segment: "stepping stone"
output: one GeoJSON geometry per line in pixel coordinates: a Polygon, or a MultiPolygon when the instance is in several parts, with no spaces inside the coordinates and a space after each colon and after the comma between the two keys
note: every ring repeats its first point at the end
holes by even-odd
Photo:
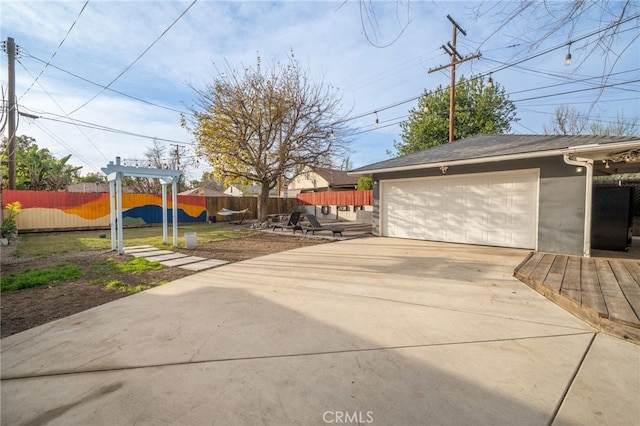
{"type": "Polygon", "coordinates": [[[128,253],[136,257],[150,257],[167,254],[173,254],[174,252],[167,250],[160,250],[156,249],[154,250],[142,252],[138,252],[128,253]]]}
{"type": "Polygon", "coordinates": [[[157,262],[168,260],[176,259],[184,257],[188,256],[187,255],[180,253],[172,253],[170,254],[157,255],[153,254],[152,256],[146,257],[147,260],[152,261],[159,261],[157,262]]]}
{"type": "Polygon", "coordinates": [[[125,253],[143,252],[146,251],[158,250],[158,249],[152,246],[148,245],[146,246],[141,246],[125,247],[124,250],[125,253]]]}
{"type": "Polygon", "coordinates": [[[187,257],[182,257],[177,259],[173,259],[159,262],[163,265],[171,267],[175,266],[179,266],[200,261],[206,260],[205,258],[194,256],[189,256],[187,257]]]}
{"type": "Polygon", "coordinates": [[[180,268],[194,271],[198,271],[211,268],[225,264],[230,262],[222,260],[210,259],[212,260],[207,260],[200,262],[192,263],[180,266],[180,268]]]}

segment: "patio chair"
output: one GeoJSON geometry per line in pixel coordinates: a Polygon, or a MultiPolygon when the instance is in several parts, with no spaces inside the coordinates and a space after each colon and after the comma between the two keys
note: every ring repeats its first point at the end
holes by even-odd
{"type": "Polygon", "coordinates": [[[285,221],[273,224],[273,231],[279,228],[284,230],[285,229],[289,229],[293,230],[294,235],[298,229],[302,232],[302,228],[298,222],[300,218],[301,212],[292,212],[285,224],[285,221]]]}
{"type": "Polygon", "coordinates": [[[306,218],[310,225],[303,225],[301,229],[305,230],[305,234],[311,231],[314,236],[316,231],[331,231],[334,238],[338,233],[341,237],[344,230],[344,228],[340,226],[324,226],[320,224],[315,216],[307,213],[306,218]]]}

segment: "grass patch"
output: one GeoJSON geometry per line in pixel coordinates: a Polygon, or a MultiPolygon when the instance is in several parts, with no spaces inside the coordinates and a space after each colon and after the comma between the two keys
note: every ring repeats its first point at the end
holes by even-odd
{"type": "Polygon", "coordinates": [[[109,284],[112,276],[124,273],[139,274],[148,271],[158,270],[164,268],[164,266],[158,262],[152,261],[142,258],[134,258],[120,263],[113,259],[111,258],[104,261],[92,263],[89,268],[90,277],[97,277],[89,280],[89,284],[95,285],[100,284],[109,284]]]}
{"type": "Polygon", "coordinates": [[[131,287],[124,283],[119,280],[113,280],[108,283],[104,286],[108,289],[116,290],[128,294],[133,294],[138,293],[151,288],[151,286],[147,285],[140,284],[136,286],[131,287]]]}
{"type": "Polygon", "coordinates": [[[135,258],[121,264],[117,264],[117,268],[119,272],[126,273],[131,273],[136,274],[141,273],[146,271],[157,270],[161,269],[165,266],[156,261],[150,261],[144,258],[140,257],[139,258],[135,258]]]}
{"type": "MultiPolygon", "coordinates": [[[[20,234],[19,239],[14,255],[18,257],[45,257],[52,254],[91,250],[109,250],[111,247],[110,232],[103,230],[96,230],[92,231],[80,231],[41,233],[20,234]],[[99,234],[107,233],[107,238],[99,238],[99,234]]],[[[215,224],[187,224],[178,226],[178,246],[185,247],[184,232],[196,232],[199,244],[231,238],[236,238],[254,235],[258,231],[246,230],[236,230],[232,227],[223,223],[215,224]]],[[[124,241],[126,246],[141,245],[150,245],[160,248],[166,247],[163,243],[162,226],[153,226],[138,228],[124,228],[124,241]]],[[[170,225],[168,243],[172,245],[172,229],[170,225]]]]}
{"type": "Polygon", "coordinates": [[[0,278],[0,287],[2,291],[14,291],[29,288],[41,286],[57,282],[69,281],[81,277],[83,273],[82,269],[73,265],[61,264],[51,268],[28,270],[18,274],[10,274],[0,278]]]}

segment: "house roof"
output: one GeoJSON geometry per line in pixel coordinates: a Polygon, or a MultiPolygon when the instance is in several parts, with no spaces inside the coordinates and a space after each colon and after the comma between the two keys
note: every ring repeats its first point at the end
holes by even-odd
{"type": "Polygon", "coordinates": [[[209,197],[227,197],[227,194],[224,193],[215,189],[209,188],[206,186],[202,186],[196,188],[181,192],[178,195],[206,196],[209,197]]]}
{"type": "Polygon", "coordinates": [[[588,136],[536,135],[502,135],[480,135],[445,144],[410,154],[375,163],[352,170],[350,173],[354,175],[435,167],[456,164],[468,164],[526,158],[546,157],[568,153],[575,154],[585,153],[586,158],[597,159],[604,159],[629,150],[635,150],[636,159],[640,161],[640,137],[588,136]]]}
{"type": "Polygon", "coordinates": [[[349,175],[347,171],[325,168],[316,167],[312,170],[324,179],[329,183],[329,187],[336,187],[353,186],[357,185],[358,181],[358,177],[356,176],[349,175]]]}
{"type": "Polygon", "coordinates": [[[184,191],[179,193],[179,195],[193,195],[197,196],[220,197],[225,197],[228,195],[221,191],[218,183],[212,180],[206,180],[202,186],[192,189],[184,191]]]}
{"type": "MultiPolygon", "coordinates": [[[[109,183],[107,182],[97,183],[99,184],[86,182],[84,183],[72,184],[67,187],[67,192],[76,192],[91,193],[89,192],[98,193],[109,193],[110,191],[109,183]]],[[[121,191],[124,193],[133,193],[133,189],[123,186],[121,191]]]]}

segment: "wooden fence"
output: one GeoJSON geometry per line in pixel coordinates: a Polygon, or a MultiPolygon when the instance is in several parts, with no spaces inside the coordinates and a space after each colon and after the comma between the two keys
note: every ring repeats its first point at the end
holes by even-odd
{"type": "Polygon", "coordinates": [[[302,193],[298,194],[297,199],[300,204],[322,206],[367,206],[373,204],[373,192],[370,190],[365,190],[363,191],[344,191],[322,192],[318,192],[302,193]]]}
{"type": "MultiPolygon", "coordinates": [[[[108,193],[80,193],[68,192],[4,190],[1,194],[2,207],[17,201],[21,203],[21,212],[16,218],[19,231],[39,231],[85,229],[104,229],[110,227],[110,202],[108,193]]],[[[239,217],[217,215],[223,208],[237,211],[249,209],[246,219],[257,219],[257,197],[216,197],[186,196],[178,195],[178,223],[204,222],[215,216],[218,221],[239,219],[239,217]]],[[[372,191],[337,191],[322,193],[309,193],[299,194],[297,198],[270,198],[268,202],[268,214],[289,213],[297,209],[299,205],[334,206],[360,206],[371,205],[372,191]]],[[[155,194],[123,194],[123,225],[132,226],[162,223],[162,196],[155,194]]],[[[168,206],[168,219],[172,222],[172,203],[169,195],[168,206]]]]}
{"type": "MultiPolygon", "coordinates": [[[[247,219],[257,219],[257,207],[258,197],[206,197],[206,206],[209,216],[216,216],[217,221],[234,220],[239,218],[231,216],[225,217],[216,214],[223,209],[227,209],[237,211],[248,209],[249,211],[246,216],[247,219]]],[[[289,213],[295,210],[298,205],[298,200],[291,198],[287,199],[281,198],[269,198],[268,203],[268,214],[289,213]]]]}

